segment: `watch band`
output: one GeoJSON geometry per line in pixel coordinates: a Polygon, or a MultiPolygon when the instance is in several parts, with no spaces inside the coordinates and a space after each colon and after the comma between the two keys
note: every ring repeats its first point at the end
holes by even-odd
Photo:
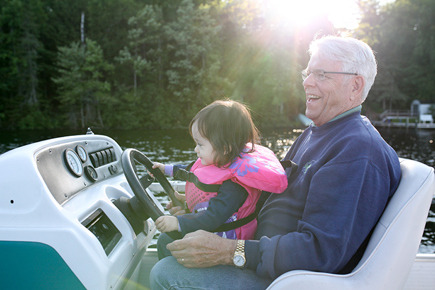
{"type": "Polygon", "coordinates": [[[244,255],[245,240],[237,240],[237,244],[235,253],[243,254],[244,255]]]}
{"type": "Polygon", "coordinates": [[[236,249],[234,253],[233,260],[234,265],[240,268],[243,268],[246,262],[244,247],[245,247],[245,241],[243,240],[237,240],[237,242],[236,249]]]}

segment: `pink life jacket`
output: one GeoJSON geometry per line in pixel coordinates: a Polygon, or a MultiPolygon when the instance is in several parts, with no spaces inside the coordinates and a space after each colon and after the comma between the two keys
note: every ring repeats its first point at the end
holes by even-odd
{"type": "MultiPolygon", "coordinates": [[[[255,145],[255,152],[248,153],[252,145],[249,142],[240,155],[227,167],[220,168],[213,165],[203,166],[199,158],[193,165],[190,170],[198,179],[202,183],[209,185],[221,185],[223,181],[230,180],[243,186],[248,191],[248,196],[245,202],[231,218],[229,221],[233,221],[241,219],[250,215],[255,211],[256,204],[263,190],[274,193],[282,193],[287,187],[288,183],[286,174],[281,164],[273,152],[269,149],[260,145],[255,145]]],[[[205,210],[209,200],[217,195],[217,192],[206,192],[198,188],[194,183],[187,181],[185,190],[186,196],[186,200],[188,207],[191,212],[205,210]]],[[[253,238],[257,227],[257,220],[255,219],[250,222],[240,227],[235,229],[235,238],[247,240],[253,238]]],[[[225,237],[231,238],[228,234],[225,237]]]]}

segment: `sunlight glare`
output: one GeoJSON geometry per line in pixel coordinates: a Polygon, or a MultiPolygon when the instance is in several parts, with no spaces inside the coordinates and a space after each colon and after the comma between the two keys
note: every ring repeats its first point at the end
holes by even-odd
{"type": "Polygon", "coordinates": [[[263,0],[268,16],[277,21],[288,23],[298,26],[304,26],[315,20],[318,16],[326,14],[335,27],[342,27],[350,29],[353,29],[357,27],[358,8],[354,0],[311,0],[263,0]]]}

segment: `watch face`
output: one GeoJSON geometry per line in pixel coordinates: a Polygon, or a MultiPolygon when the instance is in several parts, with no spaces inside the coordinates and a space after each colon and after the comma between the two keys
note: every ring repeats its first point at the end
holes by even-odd
{"type": "Polygon", "coordinates": [[[245,262],[245,260],[244,256],[240,255],[235,255],[233,259],[234,264],[239,267],[240,267],[244,266],[245,262]]]}

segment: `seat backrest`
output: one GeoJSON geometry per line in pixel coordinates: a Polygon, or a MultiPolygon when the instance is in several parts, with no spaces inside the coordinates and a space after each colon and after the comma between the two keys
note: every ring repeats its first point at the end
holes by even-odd
{"type": "Polygon", "coordinates": [[[407,159],[400,159],[402,174],[401,180],[398,188],[390,201],[376,226],[365,252],[359,263],[351,273],[343,275],[305,271],[291,271],[280,276],[270,285],[268,289],[382,289],[401,289],[405,283],[410,272],[419,246],[429,210],[435,191],[435,182],[434,169],[419,162],[407,159]]]}

